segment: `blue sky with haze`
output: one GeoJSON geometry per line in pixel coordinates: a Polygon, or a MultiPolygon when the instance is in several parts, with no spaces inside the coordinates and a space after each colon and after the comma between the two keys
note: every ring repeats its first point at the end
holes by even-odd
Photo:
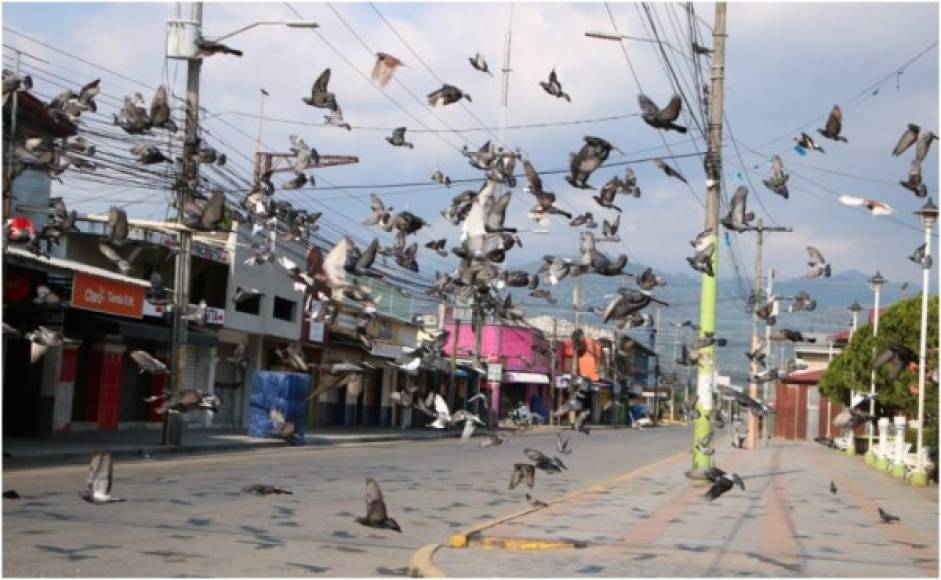
{"type": "MultiPolygon", "coordinates": [[[[816,245],[837,269],[881,270],[889,279],[917,279],[918,269],[904,258],[921,242],[921,233],[898,223],[838,204],[836,196],[846,194],[881,200],[895,207],[897,220],[914,227],[922,201],[895,183],[907,176],[911,152],[896,160],[889,153],[909,121],[938,133],[938,47],[864,97],[843,108],[846,145],[820,139],[827,153],[798,157],[792,149],[794,130],[807,122],[813,135],[834,103],[842,103],[891,72],[938,39],[938,5],[933,3],[731,3],[728,10],[727,115],[752,183],[750,208],[769,221],[756,196],[773,219],[797,232],[770,238],[766,259],[786,277],[805,271],[804,245],[816,245]],[[780,154],[791,177],[791,199],[777,197],[761,185],[774,153],[780,154]]],[[[260,87],[270,92],[265,115],[309,123],[321,123],[323,113],[300,102],[324,67],[333,69],[331,84],[348,122],[358,126],[422,128],[380,93],[385,92],[431,128],[475,128],[480,123],[457,104],[430,112],[393,81],[383,92],[369,84],[312,31],[263,26],[227,42],[246,52],[243,58],[213,56],[203,64],[202,105],[222,117],[205,121],[211,133],[250,157],[258,127],[257,119],[232,113],[258,114],[260,87]]],[[[586,38],[584,31],[613,28],[603,4],[525,4],[513,7],[513,44],[507,120],[508,125],[576,120],[637,113],[637,85],[617,43],[586,38]],[[572,103],[546,95],[537,85],[554,66],[572,103]]],[[[367,214],[366,195],[375,190],[397,209],[408,209],[433,222],[428,235],[456,241],[457,231],[438,215],[462,186],[434,187],[429,178],[437,167],[453,178],[479,177],[456,150],[462,145],[478,146],[492,135],[485,131],[434,134],[409,132],[414,150],[389,147],[382,133],[265,121],[262,142],[275,149],[287,151],[289,134],[297,133],[322,153],[359,155],[361,164],[315,171],[318,186],[427,182],[428,186],[395,189],[305,189],[285,197],[324,214],[331,223],[365,241],[377,233],[358,225],[367,214]]],[[[185,85],[185,65],[163,59],[165,20],[174,16],[175,4],[3,4],[3,25],[152,86],[169,80],[179,94],[185,85]]],[[[504,37],[511,11],[509,4],[376,4],[380,12],[440,78],[465,90],[474,100],[466,106],[489,127],[500,121],[500,81],[472,69],[466,59],[480,50],[494,71],[501,68],[504,37]]],[[[639,199],[620,198],[623,244],[608,245],[608,253],[628,252],[632,260],[668,271],[688,272],[689,241],[702,227],[704,212],[689,189],[648,162],[633,166],[644,195],[639,199]]],[[[632,117],[602,123],[506,131],[505,142],[521,149],[539,170],[563,168],[586,134],[604,137],[628,155],[610,161],[665,154],[661,141],[655,130],[632,117]]],[[[396,76],[419,98],[441,86],[368,4],[338,4],[334,7],[372,50],[393,53],[406,63],[396,76]]],[[[149,101],[151,91],[73,60],[5,31],[4,42],[52,62],[31,64],[80,83],[101,76],[103,91],[118,98],[140,89],[149,101]]],[[[151,192],[91,188],[68,178],[59,190],[81,211],[99,211],[112,200],[138,200],[128,208],[133,215],[163,216],[166,204],[151,192]],[[104,201],[82,202],[105,194],[104,201]]],[[[208,3],[204,13],[206,35],[226,33],[252,21],[295,19],[283,3],[208,3]]],[[[325,4],[295,4],[302,17],[319,21],[321,35],[368,76],[374,58],[325,4]]],[[[644,92],[663,105],[674,90],[652,44],[628,42],[626,47],[644,92]]],[[[554,221],[549,235],[524,235],[525,249],[511,253],[511,263],[530,263],[546,253],[575,254],[578,232],[554,221]]],[[[591,192],[571,189],[559,174],[542,177],[568,210],[592,211],[598,221],[615,215],[592,202],[591,192]]],[[[654,22],[667,41],[677,46],[688,25],[680,5],[653,4],[654,22]]],[[[649,27],[640,4],[611,4],[620,32],[649,37],[649,27]]],[[[729,138],[724,152],[728,193],[748,181],[729,138]]],[[[673,161],[702,200],[706,186],[698,158],[673,161]]],[[[533,200],[521,187],[516,189],[508,221],[531,230],[526,214],[533,200]]],[[[938,150],[936,143],[924,166],[924,179],[937,202],[938,150]]],[[[752,234],[742,234],[738,246],[744,270],[750,276],[754,258],[752,234]]],[[[704,146],[672,133],[665,136],[675,154],[693,153],[704,146]]],[[[440,260],[427,254],[422,274],[453,268],[456,259],[440,260]]],[[[623,167],[601,168],[590,181],[598,187],[623,167]]],[[[711,24],[713,4],[695,4],[696,13],[711,24]]],[[[36,90],[54,94],[63,90],[37,78],[36,90]]],[[[680,75],[688,75],[681,56],[668,52],[680,75]]],[[[230,152],[233,165],[247,171],[248,161],[230,152]]],[[[722,276],[729,274],[728,259],[723,255],[722,276]]],[[[10,62],[10,50],[4,47],[4,66],[10,62]]]]}

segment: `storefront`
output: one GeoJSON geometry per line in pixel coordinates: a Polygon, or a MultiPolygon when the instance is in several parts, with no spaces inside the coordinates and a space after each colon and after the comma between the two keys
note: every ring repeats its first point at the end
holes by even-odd
{"type": "Polygon", "coordinates": [[[161,318],[151,322],[143,321],[144,293],[148,282],[65,259],[38,257],[18,248],[9,248],[5,265],[8,278],[4,286],[5,320],[26,332],[40,324],[61,332],[66,340],[62,347],[48,349],[45,356],[34,364],[29,363],[29,342],[20,338],[6,339],[4,379],[5,408],[20,411],[22,418],[13,417],[5,432],[28,435],[82,428],[108,430],[148,423],[151,418],[143,398],[162,390],[164,378],[140,374],[127,356],[132,350],[145,349],[160,357],[158,347],[169,335],[169,324],[161,318]],[[46,284],[61,299],[58,306],[33,305],[32,300],[38,283],[46,284]],[[23,389],[22,376],[35,383],[27,392],[38,394],[34,403],[17,400],[10,387],[12,377],[16,377],[16,390],[23,389]]]}

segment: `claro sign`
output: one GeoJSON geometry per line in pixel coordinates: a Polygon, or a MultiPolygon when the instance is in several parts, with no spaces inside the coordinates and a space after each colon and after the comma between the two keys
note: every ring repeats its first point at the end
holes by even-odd
{"type": "Polygon", "coordinates": [[[72,300],[71,306],[78,308],[110,314],[135,318],[143,318],[144,288],[86,274],[79,272],[75,272],[73,280],[72,300]]]}

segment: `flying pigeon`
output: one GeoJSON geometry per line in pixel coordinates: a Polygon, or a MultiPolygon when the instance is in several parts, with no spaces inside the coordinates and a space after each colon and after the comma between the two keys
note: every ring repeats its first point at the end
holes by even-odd
{"type": "Polygon", "coordinates": [[[669,177],[673,177],[680,180],[684,183],[688,184],[687,179],[675,169],[666,163],[661,159],[658,158],[653,160],[654,164],[663,171],[663,173],[669,177]]]}
{"type": "Polygon", "coordinates": [[[612,145],[603,139],[586,135],[584,139],[585,143],[579,152],[571,155],[570,164],[570,175],[566,177],[566,181],[574,187],[581,189],[593,189],[587,182],[593,172],[601,166],[607,159],[612,149],[616,149],[612,145]]]}
{"type": "Polygon", "coordinates": [[[572,451],[569,447],[569,443],[570,439],[566,438],[563,440],[560,432],[557,432],[556,443],[557,451],[561,454],[565,454],[567,455],[572,453],[572,451]]]}
{"type": "Polygon", "coordinates": [[[293,495],[293,492],[268,484],[251,484],[241,489],[242,493],[262,496],[273,495],[280,495],[284,494],[293,495]]]}
{"type": "Polygon", "coordinates": [[[449,84],[443,84],[442,87],[427,95],[427,101],[429,105],[434,107],[441,106],[445,106],[459,101],[466,98],[470,103],[471,99],[470,95],[466,94],[457,87],[449,84]]]}
{"type": "Polygon", "coordinates": [[[909,123],[906,130],[899,139],[895,147],[892,152],[892,156],[897,157],[903,153],[917,141],[919,136],[920,128],[919,126],[912,123],[909,123]]]}
{"type": "Polygon", "coordinates": [[[715,50],[700,45],[696,42],[692,42],[692,49],[695,54],[704,56],[708,56],[713,54],[715,50]]]}
{"type": "Polygon", "coordinates": [[[379,485],[372,477],[366,478],[366,517],[356,517],[356,522],[364,526],[381,529],[390,529],[395,531],[401,533],[402,531],[398,523],[392,518],[388,517],[387,508],[379,485]]]}
{"type": "Polygon", "coordinates": [[[263,296],[264,293],[254,288],[248,288],[237,285],[235,294],[232,299],[233,304],[239,304],[241,303],[259,296],[263,296]]]}
{"type": "Polygon", "coordinates": [[[536,205],[531,211],[531,215],[543,216],[551,214],[561,215],[568,219],[572,218],[571,214],[555,206],[556,197],[554,193],[543,190],[542,182],[540,177],[532,165],[528,160],[524,160],[524,169],[529,185],[529,191],[536,199],[536,205]]]}
{"type": "Polygon", "coordinates": [[[371,78],[373,82],[377,84],[380,88],[385,88],[389,83],[398,67],[402,66],[402,61],[395,57],[386,53],[380,52],[377,55],[377,59],[372,71],[371,78]]]}
{"type": "Polygon", "coordinates": [[[585,227],[588,229],[593,229],[597,228],[597,224],[594,220],[591,212],[587,212],[576,216],[569,222],[569,227],[585,227]]]}
{"type": "Polygon", "coordinates": [[[737,188],[730,202],[729,213],[720,222],[727,228],[733,231],[739,232],[746,231],[750,226],[749,222],[753,220],[755,216],[753,212],[747,211],[747,197],[749,192],[747,187],[743,185],[737,188]]]}
{"type": "Polygon", "coordinates": [[[937,135],[929,131],[921,136],[921,137],[916,144],[915,160],[921,163],[927,156],[933,141],[938,139],[937,135]]]}
{"type": "Polygon", "coordinates": [[[826,261],[820,252],[814,246],[807,246],[806,249],[809,260],[806,264],[811,268],[807,275],[808,277],[813,278],[822,276],[825,278],[830,277],[831,273],[831,266],[826,261]]]}
{"type": "Polygon", "coordinates": [[[784,172],[783,162],[780,156],[775,155],[772,160],[772,167],[771,174],[768,179],[763,180],[764,185],[774,193],[781,196],[787,200],[789,197],[789,191],[787,187],[787,182],[789,178],[788,174],[784,172]]]}
{"type": "Polygon", "coordinates": [[[622,241],[618,233],[620,222],[620,212],[612,223],[607,220],[603,220],[602,229],[603,237],[596,239],[600,242],[618,242],[622,241]]]}
{"type": "Polygon", "coordinates": [[[926,244],[924,243],[915,249],[915,251],[908,258],[909,260],[925,269],[930,269],[933,264],[933,260],[931,256],[926,254],[926,244]]]}
{"type": "Polygon", "coordinates": [[[916,197],[922,198],[926,197],[928,192],[926,184],[923,184],[921,163],[917,159],[913,159],[910,166],[908,180],[899,182],[902,186],[911,191],[916,195],[916,197]]]}
{"type": "Polygon", "coordinates": [[[491,76],[494,74],[489,70],[488,65],[484,57],[478,52],[474,57],[468,59],[471,65],[474,69],[488,74],[491,76]]]}
{"type": "Polygon", "coordinates": [[[821,129],[817,129],[818,133],[827,138],[836,141],[847,142],[846,138],[841,136],[840,134],[842,127],[842,110],[838,105],[834,105],[829,115],[825,128],[821,129]]]}
{"type": "Polygon", "coordinates": [[[638,94],[638,100],[642,113],[642,119],[650,126],[658,129],[669,130],[673,130],[683,134],[687,133],[687,128],[673,123],[678,117],[682,108],[682,98],[678,95],[674,95],[667,106],[661,110],[649,97],[643,94],[638,94]]]}
{"type": "Polygon", "coordinates": [[[876,200],[869,200],[854,196],[848,195],[841,195],[838,200],[845,205],[852,207],[864,207],[871,212],[872,216],[892,215],[893,209],[886,203],[876,200]]]}
{"type": "Polygon", "coordinates": [[[798,146],[804,150],[813,150],[818,151],[821,153],[826,153],[821,147],[816,144],[811,136],[803,132],[802,131],[800,137],[795,137],[793,141],[797,142],[798,146]]]}
{"type": "Polygon", "coordinates": [[[880,353],[873,361],[872,366],[873,370],[878,370],[883,368],[887,368],[887,376],[890,381],[895,381],[904,369],[908,366],[918,361],[918,356],[912,349],[900,344],[896,344],[890,346],[880,353]]]}
{"type": "Polygon", "coordinates": [[[331,72],[329,68],[326,68],[313,84],[310,97],[303,97],[301,100],[312,107],[329,109],[335,111],[339,108],[338,107],[335,95],[327,90],[327,86],[330,80],[331,72]]]}
{"type": "Polygon", "coordinates": [[[447,241],[446,237],[437,240],[433,240],[425,244],[425,247],[437,252],[440,256],[444,257],[448,257],[448,252],[444,249],[447,241]]]}
{"type": "Polygon", "coordinates": [[[562,86],[558,80],[555,68],[553,68],[549,75],[548,81],[540,81],[539,83],[545,92],[552,96],[559,98],[564,98],[567,102],[571,102],[570,96],[566,93],[562,91],[562,86]]]}
{"type": "Polygon", "coordinates": [[[144,401],[150,403],[164,398],[164,402],[160,407],[155,410],[158,414],[162,414],[166,412],[173,413],[185,413],[196,410],[205,410],[211,413],[218,412],[221,406],[221,400],[215,395],[207,394],[195,389],[184,389],[168,395],[157,395],[145,398],[144,401]]]}
{"type": "Polygon", "coordinates": [[[280,410],[272,407],[269,411],[269,418],[272,424],[272,435],[290,442],[294,436],[296,431],[296,427],[293,421],[288,420],[280,410]]]}
{"type": "Polygon", "coordinates": [[[203,38],[197,40],[196,44],[198,48],[197,56],[204,57],[216,54],[229,54],[240,57],[243,56],[243,52],[239,50],[233,49],[221,43],[203,38]]]}
{"type": "Polygon", "coordinates": [[[88,490],[79,493],[80,497],[89,503],[100,504],[123,502],[123,499],[113,498],[111,494],[113,479],[113,462],[111,453],[107,451],[95,451],[92,457],[87,480],[88,490]]]}
{"type": "Polygon", "coordinates": [[[329,114],[324,116],[325,122],[326,125],[345,129],[351,132],[352,128],[349,123],[344,122],[342,110],[338,104],[329,114]]]}
{"type": "Polygon", "coordinates": [[[394,130],[392,136],[385,138],[387,142],[396,147],[406,147],[411,149],[415,146],[410,142],[406,142],[404,138],[406,130],[406,127],[399,127],[394,130]]]}
{"type": "Polygon", "coordinates": [[[135,350],[130,353],[130,356],[138,366],[140,373],[163,374],[167,373],[168,369],[164,363],[153,356],[149,353],[143,350],[135,350]]]}
{"type": "Polygon", "coordinates": [[[534,486],[535,480],[535,466],[531,464],[518,463],[514,465],[508,489],[514,489],[521,483],[525,483],[531,490],[534,486]]]}
{"type": "Polygon", "coordinates": [[[616,205],[614,205],[614,201],[617,194],[622,188],[623,184],[617,176],[615,176],[610,180],[599,190],[599,194],[592,197],[602,208],[613,209],[621,213],[622,209],[616,205]]]}
{"type": "Polygon", "coordinates": [[[40,360],[45,354],[49,347],[58,347],[63,345],[64,341],[61,333],[44,326],[39,326],[35,329],[24,336],[30,341],[30,363],[34,364],[40,360]]]}

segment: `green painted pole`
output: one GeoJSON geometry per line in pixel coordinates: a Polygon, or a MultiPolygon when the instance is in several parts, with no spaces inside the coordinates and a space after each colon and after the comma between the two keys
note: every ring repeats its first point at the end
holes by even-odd
{"type": "MultiPolygon", "coordinates": [[[[723,120],[726,24],[726,2],[717,2],[715,9],[715,19],[713,37],[713,48],[714,52],[711,71],[711,88],[709,102],[709,136],[707,156],[705,161],[707,191],[705,229],[712,229],[712,276],[702,274],[700,320],[700,338],[715,332],[718,262],[718,242],[721,175],[722,128],[723,120]]],[[[705,479],[704,473],[711,465],[711,457],[697,450],[697,444],[711,432],[709,414],[713,407],[713,387],[715,372],[715,344],[706,348],[700,350],[697,386],[699,417],[693,421],[692,468],[686,475],[692,479],[705,479]]]]}

